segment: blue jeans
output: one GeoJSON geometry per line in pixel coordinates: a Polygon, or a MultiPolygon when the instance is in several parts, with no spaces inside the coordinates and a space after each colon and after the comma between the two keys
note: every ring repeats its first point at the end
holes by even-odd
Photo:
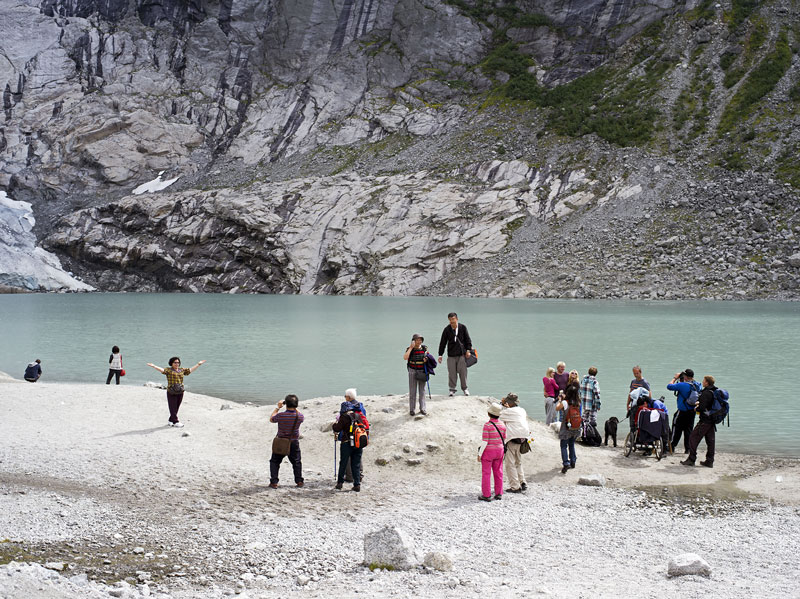
{"type": "Polygon", "coordinates": [[[337,483],[343,483],[345,478],[345,474],[348,462],[350,462],[353,476],[354,486],[360,486],[361,476],[361,465],[363,448],[356,448],[350,445],[349,440],[345,440],[340,443],[340,461],[337,479],[337,483]]]}
{"type": "Polygon", "coordinates": [[[561,439],[560,444],[562,459],[562,464],[565,466],[574,466],[576,462],[575,443],[575,437],[571,437],[568,439],[561,439]],[[569,460],[568,457],[568,450],[569,452],[569,460]]]}

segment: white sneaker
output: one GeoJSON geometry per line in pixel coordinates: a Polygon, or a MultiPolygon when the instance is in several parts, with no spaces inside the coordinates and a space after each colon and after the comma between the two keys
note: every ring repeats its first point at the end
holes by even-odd
{"type": "Polygon", "coordinates": [[[451,397],[455,396],[455,391],[450,391],[449,393],[449,397],[451,397]]]}
{"type": "Polygon", "coordinates": [[[184,424],[180,422],[177,422],[172,425],[177,428],[180,428],[184,427],[184,424]]]}
{"type": "Polygon", "coordinates": [[[465,396],[469,396],[470,394],[468,389],[466,389],[463,391],[465,396]]]}
{"type": "Polygon", "coordinates": [[[167,425],[169,427],[173,427],[174,425],[174,423],[170,422],[168,422],[167,425]]]}

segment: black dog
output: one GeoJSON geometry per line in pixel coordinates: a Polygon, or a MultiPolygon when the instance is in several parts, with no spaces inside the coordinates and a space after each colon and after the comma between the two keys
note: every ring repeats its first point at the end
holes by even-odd
{"type": "Polygon", "coordinates": [[[605,440],[604,445],[608,445],[609,436],[612,438],[614,447],[617,447],[617,426],[619,421],[617,417],[612,417],[605,421],[605,440]]]}

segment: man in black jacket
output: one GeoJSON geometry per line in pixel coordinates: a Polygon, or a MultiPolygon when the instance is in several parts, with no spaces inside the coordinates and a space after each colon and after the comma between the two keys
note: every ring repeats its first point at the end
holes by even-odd
{"type": "Polygon", "coordinates": [[[707,374],[702,381],[703,388],[698,398],[697,409],[699,413],[699,422],[694,428],[689,439],[689,457],[680,463],[686,466],[694,466],[696,460],[698,447],[701,440],[705,439],[707,446],[706,460],[699,463],[703,466],[713,468],[715,452],[715,438],[716,426],[711,415],[714,402],[715,380],[713,376],[707,374]]]}
{"type": "Polygon", "coordinates": [[[465,395],[469,395],[467,384],[467,368],[465,358],[471,357],[472,346],[471,339],[465,325],[459,323],[455,311],[448,314],[449,325],[444,328],[441,337],[438,354],[438,362],[441,363],[446,346],[448,358],[447,358],[449,393],[450,397],[455,396],[457,377],[460,377],[462,389],[465,395]]]}

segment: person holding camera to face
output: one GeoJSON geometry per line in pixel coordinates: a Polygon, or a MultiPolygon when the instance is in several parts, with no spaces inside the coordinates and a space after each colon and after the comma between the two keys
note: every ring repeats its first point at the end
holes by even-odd
{"type": "Polygon", "coordinates": [[[428,375],[426,366],[427,364],[427,347],[422,344],[424,339],[420,334],[412,334],[411,343],[404,353],[403,358],[407,363],[408,378],[409,386],[409,415],[414,417],[418,396],[420,414],[427,415],[426,406],[425,389],[428,375]]]}
{"type": "Polygon", "coordinates": [[[701,389],[699,384],[693,379],[694,373],[692,369],[687,368],[682,372],[675,375],[671,383],[667,385],[667,389],[675,392],[677,399],[677,406],[678,410],[674,426],[672,445],[674,451],[683,434],[684,440],[685,453],[689,453],[689,439],[694,427],[695,417],[695,406],[701,389]]]}
{"type": "Polygon", "coordinates": [[[299,443],[299,429],[304,420],[304,415],[297,410],[299,399],[295,394],[288,394],[283,401],[278,402],[270,417],[270,422],[278,423],[278,431],[276,439],[280,445],[285,445],[288,439],[288,453],[276,452],[276,443],[273,441],[273,451],[270,460],[270,488],[277,488],[279,479],[279,469],[283,459],[287,455],[293,469],[296,487],[304,487],[304,480],[302,474],[302,468],[301,453],[299,443]],[[286,409],[282,412],[278,412],[284,405],[286,409]]]}

